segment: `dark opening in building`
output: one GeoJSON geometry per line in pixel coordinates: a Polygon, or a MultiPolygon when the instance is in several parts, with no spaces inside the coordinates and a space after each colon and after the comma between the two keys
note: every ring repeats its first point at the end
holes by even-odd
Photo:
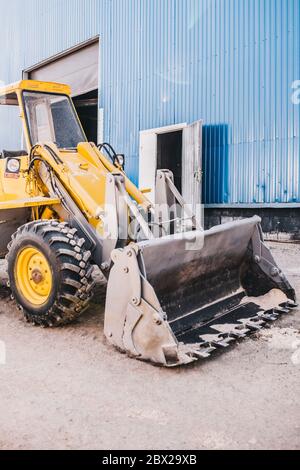
{"type": "Polygon", "coordinates": [[[30,79],[44,81],[62,83],[70,86],[72,96],[75,106],[88,140],[97,143],[98,129],[98,119],[99,55],[99,38],[97,37],[77,45],[72,48],[62,52],[24,71],[23,76],[30,79]]]}
{"type": "Polygon", "coordinates": [[[92,142],[97,143],[98,125],[98,90],[94,90],[90,92],[82,95],[76,96],[73,100],[75,107],[84,130],[87,137],[88,141],[92,142]]]}
{"type": "Polygon", "coordinates": [[[157,169],[168,169],[172,171],[174,176],[174,181],[175,185],[180,192],[182,191],[182,131],[180,131],[158,134],[157,139],[157,169]]]}

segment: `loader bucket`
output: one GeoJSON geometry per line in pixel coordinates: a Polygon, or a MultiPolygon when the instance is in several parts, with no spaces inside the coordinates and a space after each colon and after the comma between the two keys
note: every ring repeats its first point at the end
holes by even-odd
{"type": "Polygon", "coordinates": [[[264,245],[260,225],[260,217],[252,218],[221,225],[204,232],[198,231],[185,233],[132,244],[122,250],[114,250],[112,257],[114,263],[109,277],[105,316],[105,333],[109,341],[120,349],[135,357],[163,365],[172,366],[191,362],[200,358],[207,358],[216,348],[225,348],[233,341],[261,328],[268,322],[296,307],[294,290],[276,264],[268,248],[264,245]]]}

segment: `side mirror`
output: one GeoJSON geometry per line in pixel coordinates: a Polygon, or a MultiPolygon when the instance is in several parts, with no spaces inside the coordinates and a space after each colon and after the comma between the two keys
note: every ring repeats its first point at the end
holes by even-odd
{"type": "Polygon", "coordinates": [[[123,154],[116,154],[116,156],[114,158],[114,164],[119,167],[123,170],[124,170],[125,166],[125,155],[123,154]]]}

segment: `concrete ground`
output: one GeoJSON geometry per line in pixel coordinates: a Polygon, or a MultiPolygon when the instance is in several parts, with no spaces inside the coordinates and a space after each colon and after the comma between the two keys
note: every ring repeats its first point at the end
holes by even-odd
{"type": "MultiPolygon", "coordinates": [[[[272,328],[241,342],[235,347],[214,359],[184,368],[169,370],[156,367],[130,359],[105,344],[103,333],[103,289],[99,286],[98,299],[78,323],[61,329],[46,330],[26,324],[14,304],[5,297],[5,288],[0,288],[0,341],[6,345],[6,365],[0,365],[0,449],[232,449],[300,449],[300,310],[275,323],[272,328]]],[[[283,267],[300,298],[300,245],[273,244],[272,250],[279,264],[283,267]]],[[[3,286],[5,281],[5,266],[2,262],[0,277],[3,286]]]]}

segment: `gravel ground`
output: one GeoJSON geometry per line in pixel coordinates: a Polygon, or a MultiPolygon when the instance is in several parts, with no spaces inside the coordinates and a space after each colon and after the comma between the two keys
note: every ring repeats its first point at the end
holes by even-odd
{"type": "MultiPolygon", "coordinates": [[[[42,329],[26,324],[14,304],[6,297],[7,293],[4,287],[0,288],[0,348],[5,343],[7,363],[0,365],[1,390],[0,411],[0,449],[263,449],[300,449],[300,311],[298,310],[275,323],[272,328],[241,342],[224,354],[206,362],[174,370],[162,369],[130,359],[106,345],[103,335],[103,289],[99,284],[97,301],[77,324],[57,329],[42,329]]],[[[300,245],[293,245],[272,243],[271,248],[278,262],[283,268],[300,295],[300,245]]],[[[0,266],[1,285],[5,284],[5,266],[3,262],[0,266]]]]}

